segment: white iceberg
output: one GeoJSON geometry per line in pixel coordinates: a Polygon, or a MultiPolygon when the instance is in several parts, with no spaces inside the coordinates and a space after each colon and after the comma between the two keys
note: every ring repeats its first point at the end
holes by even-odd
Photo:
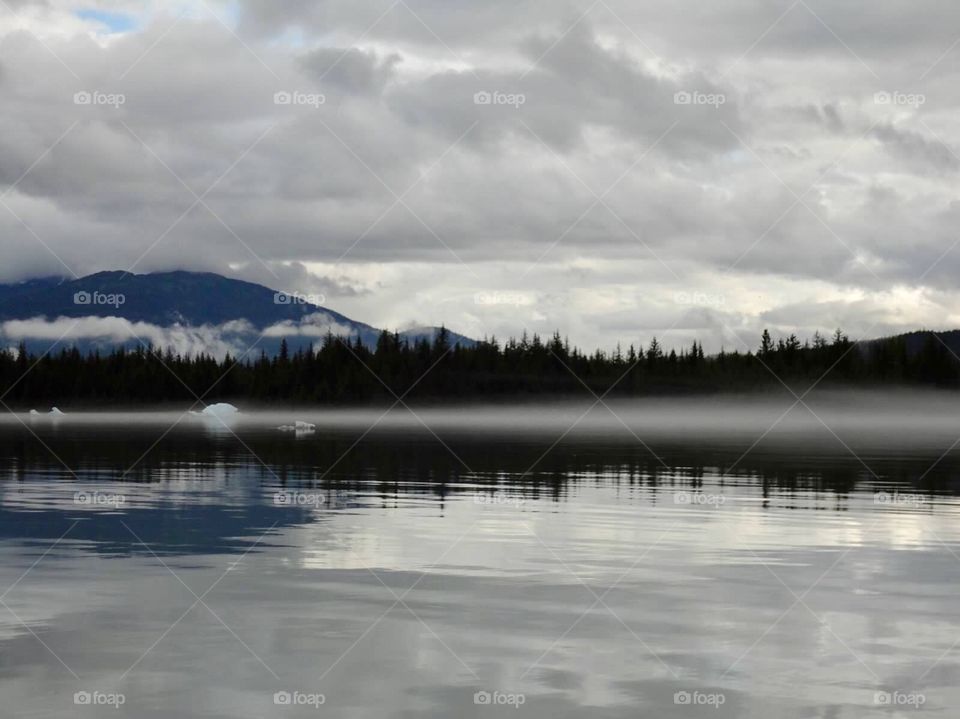
{"type": "Polygon", "coordinates": [[[190,414],[195,418],[205,431],[217,434],[233,434],[233,427],[239,422],[239,408],[227,403],[216,403],[205,407],[202,411],[191,411],[190,414]]]}
{"type": "Polygon", "coordinates": [[[37,416],[40,414],[36,409],[32,409],[29,411],[29,415],[33,416],[37,416]]]}
{"type": "Polygon", "coordinates": [[[228,403],[217,403],[207,406],[201,412],[191,411],[192,415],[198,416],[220,418],[225,418],[234,416],[239,412],[238,408],[228,403]]]}
{"type": "Polygon", "coordinates": [[[207,416],[215,416],[220,417],[231,416],[235,414],[239,411],[238,408],[228,403],[217,403],[204,407],[206,408],[200,413],[207,416]]]}
{"type": "Polygon", "coordinates": [[[56,407],[52,407],[49,413],[49,414],[54,415],[64,415],[64,413],[56,407]]]}

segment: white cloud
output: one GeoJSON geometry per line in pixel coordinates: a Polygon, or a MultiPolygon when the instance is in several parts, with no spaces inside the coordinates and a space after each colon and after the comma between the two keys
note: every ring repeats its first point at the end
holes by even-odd
{"type": "Polygon", "coordinates": [[[336,336],[349,336],[353,333],[349,327],[337,323],[326,313],[318,312],[305,316],[300,322],[286,321],[272,325],[262,331],[264,337],[273,338],[297,336],[315,338],[321,338],[330,333],[336,336]]]}
{"type": "Polygon", "coordinates": [[[91,317],[71,318],[62,317],[52,320],[41,318],[0,322],[0,333],[8,341],[30,340],[55,341],[105,341],[120,343],[132,341],[164,350],[168,348],[179,354],[193,354],[204,353],[222,357],[228,353],[236,355],[245,352],[250,343],[236,338],[230,339],[231,334],[255,331],[247,322],[232,322],[219,326],[206,325],[198,327],[175,325],[163,327],[143,322],[131,322],[121,317],[91,317]]]}
{"type": "Polygon", "coordinates": [[[608,346],[674,327],[714,334],[717,312],[751,333],[764,320],[806,330],[814,319],[846,321],[879,317],[889,330],[952,321],[953,285],[960,262],[956,241],[960,50],[949,51],[960,10],[947,3],[919,9],[903,0],[823,6],[796,5],[771,28],[783,10],[742,0],[697,5],[697,22],[691,22],[689,2],[642,4],[613,0],[593,8],[583,2],[427,2],[392,8],[344,0],[307,2],[107,3],[20,0],[11,6],[20,14],[0,27],[0,163],[2,279],[108,269],[220,271],[281,288],[292,275],[329,297],[333,308],[380,327],[430,322],[473,334],[561,330],[582,344],[608,346]],[[93,7],[134,17],[136,29],[105,37],[76,11],[93,7]],[[537,299],[526,307],[476,307],[473,296],[493,290],[526,292],[537,299]],[[732,298],[724,307],[671,307],[667,298],[690,290],[732,298]],[[72,97],[81,89],[124,94],[123,106],[77,106],[72,97]],[[275,105],[278,90],[324,94],[323,105],[275,105]],[[524,94],[523,106],[474,104],[479,91],[524,94]],[[675,104],[676,93],[723,94],[723,105],[675,104]],[[924,103],[876,102],[878,92],[894,98],[923,95],[924,103]],[[322,269],[323,277],[304,276],[299,264],[322,269]]]}

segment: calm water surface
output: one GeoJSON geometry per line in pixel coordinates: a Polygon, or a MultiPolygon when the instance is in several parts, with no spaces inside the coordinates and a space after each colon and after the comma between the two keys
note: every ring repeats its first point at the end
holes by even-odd
{"type": "Polygon", "coordinates": [[[960,700],[960,457],[950,447],[960,428],[946,421],[918,431],[900,414],[875,427],[876,415],[852,420],[839,405],[825,427],[807,417],[790,420],[753,445],[784,407],[728,433],[721,418],[684,430],[684,419],[628,416],[624,423],[592,417],[563,438],[565,414],[555,407],[528,421],[479,414],[476,423],[427,413],[422,422],[399,410],[367,433],[379,413],[250,415],[228,426],[174,414],[5,418],[0,428],[0,716],[23,717],[640,717],[825,717],[956,716],[960,700]],[[303,417],[320,423],[313,433],[280,432],[276,426],[303,417]]]}

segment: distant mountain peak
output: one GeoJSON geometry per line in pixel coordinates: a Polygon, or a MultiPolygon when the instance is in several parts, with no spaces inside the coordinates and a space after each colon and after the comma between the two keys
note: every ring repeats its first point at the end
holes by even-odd
{"type": "MultiPolygon", "coordinates": [[[[310,301],[308,297],[292,294],[247,281],[225,277],[216,273],[179,270],[140,274],[116,270],[98,272],[82,278],[38,278],[18,283],[0,285],[0,323],[14,323],[20,336],[12,336],[10,327],[5,326],[3,339],[7,342],[21,340],[49,343],[50,335],[56,333],[48,326],[63,318],[74,320],[100,318],[100,323],[84,322],[86,336],[72,329],[64,341],[86,347],[100,347],[135,342],[140,338],[124,336],[133,333],[131,326],[147,326],[151,329],[184,326],[207,329],[206,334],[221,332],[217,346],[232,345],[243,346],[245,340],[259,340],[258,346],[270,353],[278,351],[281,339],[286,339],[291,350],[317,342],[329,331],[336,335],[358,337],[365,345],[374,347],[381,330],[310,301]],[[36,337],[29,337],[30,324],[45,323],[35,328],[36,337]],[[125,320],[128,324],[106,323],[107,318],[125,320]]],[[[411,340],[432,335],[439,328],[422,327],[399,333],[411,340]]],[[[473,340],[451,332],[451,342],[472,344],[473,340]]]]}

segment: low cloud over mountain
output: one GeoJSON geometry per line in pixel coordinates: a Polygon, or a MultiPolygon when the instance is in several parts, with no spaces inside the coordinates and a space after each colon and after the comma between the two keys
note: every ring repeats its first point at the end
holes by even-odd
{"type": "MultiPolygon", "coordinates": [[[[7,346],[24,342],[36,352],[56,351],[68,346],[105,350],[118,345],[134,348],[150,346],[182,354],[244,357],[275,353],[284,339],[292,350],[320,343],[329,334],[374,346],[380,330],[319,306],[322,297],[293,294],[206,273],[179,272],[139,275],[116,272],[106,272],[75,280],[48,278],[18,284],[0,285],[0,340],[7,346]]],[[[421,336],[433,337],[438,328],[416,328],[401,333],[412,341],[421,336]]],[[[452,342],[471,342],[466,338],[451,332],[452,342]]]]}

